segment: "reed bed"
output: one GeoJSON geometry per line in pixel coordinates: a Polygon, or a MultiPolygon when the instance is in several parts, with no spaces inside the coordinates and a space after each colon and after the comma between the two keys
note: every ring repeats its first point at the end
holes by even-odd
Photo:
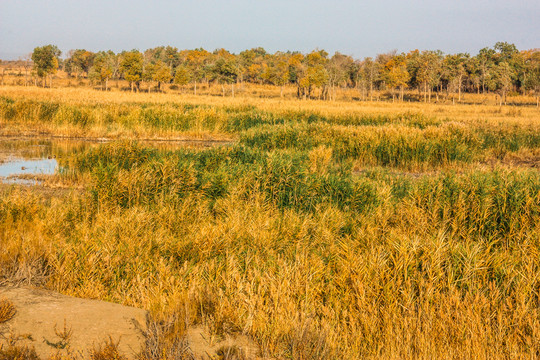
{"type": "Polygon", "coordinates": [[[526,108],[511,116],[509,107],[494,113],[490,107],[455,106],[440,114],[434,105],[346,104],[340,113],[338,104],[252,99],[221,99],[185,96],[174,100],[170,94],[107,94],[89,91],[85,100],[81,90],[58,90],[14,89],[11,93],[4,87],[0,107],[0,122],[10,129],[94,129],[94,134],[132,138],[141,133],[151,136],[212,136],[235,139],[233,144],[207,149],[159,149],[130,139],[81,149],[77,153],[58,155],[64,171],[56,177],[59,182],[84,184],[85,191],[76,191],[62,198],[46,197],[13,185],[0,195],[0,282],[36,283],[71,295],[107,300],[148,309],[157,314],[179,313],[190,324],[205,324],[213,334],[244,333],[259,345],[261,358],[324,359],[536,358],[540,352],[540,174],[535,164],[540,144],[538,113],[526,108]],[[516,164],[506,160],[527,157],[532,161],[516,164]]]}

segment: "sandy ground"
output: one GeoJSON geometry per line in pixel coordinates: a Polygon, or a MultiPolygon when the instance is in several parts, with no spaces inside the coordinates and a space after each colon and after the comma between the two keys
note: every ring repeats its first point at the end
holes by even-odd
{"type": "Polygon", "coordinates": [[[29,345],[34,347],[39,356],[45,358],[59,351],[82,355],[83,358],[88,358],[88,351],[106,341],[110,336],[114,342],[118,341],[120,351],[131,357],[140,351],[144,339],[138,327],[146,325],[146,312],[143,310],[107,302],[69,297],[51,291],[22,287],[2,287],[0,291],[0,298],[6,298],[14,304],[17,312],[13,319],[0,325],[0,331],[3,335],[0,342],[5,344],[8,338],[18,338],[18,345],[29,345]],[[62,339],[63,333],[70,334],[68,342],[62,339]]]}
{"type": "MultiPolygon", "coordinates": [[[[67,355],[81,359],[89,359],[89,351],[103,344],[110,339],[118,345],[120,352],[133,360],[144,345],[144,334],[146,327],[147,314],[145,310],[102,301],[84,299],[67,296],[51,291],[28,287],[0,287],[0,299],[7,299],[15,306],[16,314],[12,319],[0,325],[0,346],[7,345],[10,340],[16,340],[16,344],[34,347],[38,355],[45,359],[54,354],[67,355]]],[[[235,359],[260,359],[258,346],[248,337],[241,334],[227,335],[218,337],[209,333],[207,328],[201,325],[194,325],[187,328],[185,337],[192,359],[214,359],[218,358],[235,359]]]]}

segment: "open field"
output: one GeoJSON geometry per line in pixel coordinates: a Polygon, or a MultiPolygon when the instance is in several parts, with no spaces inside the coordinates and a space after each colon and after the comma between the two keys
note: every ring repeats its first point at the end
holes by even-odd
{"type": "MultiPolygon", "coordinates": [[[[537,358],[540,350],[540,111],[535,106],[509,106],[301,100],[289,98],[262,98],[246,94],[234,97],[164,93],[134,93],[76,88],[51,88],[0,86],[0,135],[5,139],[19,137],[106,139],[114,141],[70,151],[59,145],[52,150],[62,169],[36,187],[2,184],[0,194],[0,284],[32,284],[79,297],[111,301],[148,310],[157,318],[177,319],[176,334],[163,334],[163,344],[183,337],[189,325],[205,326],[216,337],[232,334],[246,335],[258,346],[260,358],[327,359],[537,358]],[[161,147],[140,140],[180,140],[220,141],[213,147],[161,147]]],[[[0,155],[7,151],[7,141],[0,141],[0,155]]]]}

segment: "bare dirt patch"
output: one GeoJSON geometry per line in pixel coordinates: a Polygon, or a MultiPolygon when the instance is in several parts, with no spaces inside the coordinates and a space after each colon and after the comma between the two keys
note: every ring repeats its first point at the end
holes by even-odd
{"type": "Polygon", "coordinates": [[[531,154],[527,156],[518,156],[510,155],[505,158],[503,162],[513,166],[533,168],[540,169],[540,153],[534,153],[536,154],[531,154]]]}
{"type": "Polygon", "coordinates": [[[87,359],[98,349],[102,350],[112,346],[122,358],[132,359],[140,357],[150,359],[157,358],[164,354],[155,354],[148,346],[163,350],[168,344],[153,344],[152,341],[171,341],[171,336],[179,340],[182,358],[193,359],[259,359],[259,347],[247,336],[239,333],[217,335],[211,334],[206,326],[200,325],[189,326],[183,331],[165,336],[155,331],[162,323],[153,323],[145,310],[102,301],[77,298],[64,295],[51,291],[29,287],[0,287],[0,304],[5,304],[5,318],[0,323],[0,347],[8,348],[16,346],[20,349],[35,350],[37,356],[44,359],[57,355],[73,359],[87,359]]]}
{"type": "Polygon", "coordinates": [[[500,165],[517,168],[540,169],[540,149],[522,149],[520,151],[502,154],[498,156],[488,158],[484,163],[491,166],[500,165]]]}
{"type": "Polygon", "coordinates": [[[16,312],[12,319],[0,325],[0,344],[6,345],[9,339],[17,339],[17,345],[26,345],[34,348],[40,357],[45,358],[59,351],[77,355],[87,359],[89,350],[101,344],[109,338],[118,343],[119,350],[126,355],[132,357],[140,351],[144,340],[138,327],[144,325],[146,321],[146,311],[139,309],[101,301],[75,298],[63,295],[50,291],[24,287],[5,287],[0,289],[0,297],[8,300],[14,305],[16,312]]]}

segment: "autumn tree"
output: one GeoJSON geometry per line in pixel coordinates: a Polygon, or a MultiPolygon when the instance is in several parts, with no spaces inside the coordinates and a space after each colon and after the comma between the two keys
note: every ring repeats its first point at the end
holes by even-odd
{"type": "Polygon", "coordinates": [[[183,86],[187,85],[192,79],[192,74],[190,70],[187,66],[183,65],[179,65],[175,70],[174,84],[178,85],[183,86]]]}
{"type": "Polygon", "coordinates": [[[305,98],[310,97],[314,88],[320,88],[319,99],[325,96],[326,92],[326,86],[328,83],[328,74],[325,66],[328,61],[328,53],[323,50],[316,50],[306,55],[303,59],[302,63],[297,63],[296,65],[295,74],[297,78],[296,81],[298,90],[297,92],[299,97],[303,96],[305,98]]]}
{"type": "Polygon", "coordinates": [[[254,83],[261,83],[263,80],[268,81],[263,73],[272,66],[268,64],[267,59],[269,56],[264,48],[259,47],[257,48],[253,48],[249,50],[242,51],[239,55],[238,61],[241,67],[241,72],[239,72],[239,77],[240,75],[242,81],[245,80],[254,83]]]}
{"type": "MultiPolygon", "coordinates": [[[[46,76],[54,74],[58,70],[59,62],[59,57],[61,54],[61,52],[56,45],[46,45],[44,46],[35,48],[32,54],[32,59],[37,76],[41,78],[43,83],[43,87],[47,86],[46,85],[46,76]]],[[[52,78],[51,80],[51,86],[52,84],[52,78]]]]}
{"type": "Polygon", "coordinates": [[[399,55],[394,51],[361,60],[336,52],[331,58],[325,50],[316,50],[306,54],[298,52],[277,52],[273,54],[260,47],[242,51],[237,55],[220,48],[211,53],[203,49],[182,50],[169,46],[161,46],[145,50],[143,54],[136,50],[116,54],[111,51],[95,53],[83,49],[71,50],[63,62],[58,59],[57,47],[51,50],[52,45],[35,49],[33,54],[35,74],[44,79],[42,83],[46,86],[46,77],[60,67],[77,77],[86,74],[94,81],[102,83],[107,90],[109,80],[122,78],[129,81],[132,90],[139,89],[141,81],[148,81],[150,88],[155,81],[159,90],[162,83],[174,81],[178,86],[193,82],[195,95],[200,82],[220,84],[225,96],[225,85],[231,85],[231,92],[234,97],[236,83],[242,85],[246,82],[279,86],[282,97],[285,84],[296,84],[298,98],[336,99],[336,88],[353,87],[362,91],[360,97],[365,100],[367,91],[371,100],[375,90],[389,89],[395,101],[397,89],[402,100],[405,88],[417,89],[419,97],[426,102],[430,101],[433,90],[438,95],[445,88],[448,98],[451,94],[461,101],[463,92],[494,92],[501,96],[500,102],[506,102],[506,96],[514,91],[525,92],[536,91],[536,51],[519,51],[513,43],[499,42],[492,47],[482,48],[477,55],[459,54],[444,55],[439,51],[423,51],[415,50],[399,55]]]}
{"type": "Polygon", "coordinates": [[[403,90],[407,87],[407,83],[409,79],[409,74],[407,70],[406,59],[404,55],[396,55],[385,64],[384,71],[384,77],[387,88],[391,90],[393,102],[395,99],[395,89],[400,88],[400,100],[403,100],[403,90]]]}
{"type": "Polygon", "coordinates": [[[207,75],[207,65],[212,54],[202,48],[198,48],[200,49],[188,50],[185,55],[185,65],[189,70],[191,79],[194,84],[194,94],[197,95],[197,86],[198,82],[202,81],[207,75]]]}
{"type": "Polygon", "coordinates": [[[282,54],[276,54],[271,60],[269,64],[263,63],[263,72],[261,75],[262,79],[269,83],[280,87],[280,97],[283,97],[283,88],[289,81],[289,65],[286,57],[282,54]]]}
{"type": "Polygon", "coordinates": [[[336,96],[335,91],[335,87],[343,84],[350,80],[352,68],[354,63],[352,57],[336,52],[329,60],[326,64],[326,70],[328,78],[328,82],[331,89],[331,98],[335,101],[336,96]]]}
{"type": "Polygon", "coordinates": [[[320,88],[319,99],[325,98],[327,94],[327,90],[326,85],[328,84],[329,78],[328,73],[325,68],[323,64],[319,64],[314,66],[308,66],[307,71],[307,83],[311,93],[312,87],[320,88]]]}
{"type": "Polygon", "coordinates": [[[120,63],[120,71],[122,72],[124,79],[130,83],[131,91],[134,92],[134,86],[135,84],[138,91],[139,87],[139,84],[142,79],[143,73],[143,55],[137,50],[133,50],[128,52],[123,52],[120,63]]]}
{"type": "MultiPolygon", "coordinates": [[[[161,60],[157,60],[156,62],[150,63],[146,63],[143,68],[143,79],[150,83],[157,82],[158,86],[158,90],[161,91],[161,83],[167,83],[171,81],[172,77],[170,68],[165,62],[161,60]]],[[[151,87],[149,85],[149,90],[151,87]]]]}

